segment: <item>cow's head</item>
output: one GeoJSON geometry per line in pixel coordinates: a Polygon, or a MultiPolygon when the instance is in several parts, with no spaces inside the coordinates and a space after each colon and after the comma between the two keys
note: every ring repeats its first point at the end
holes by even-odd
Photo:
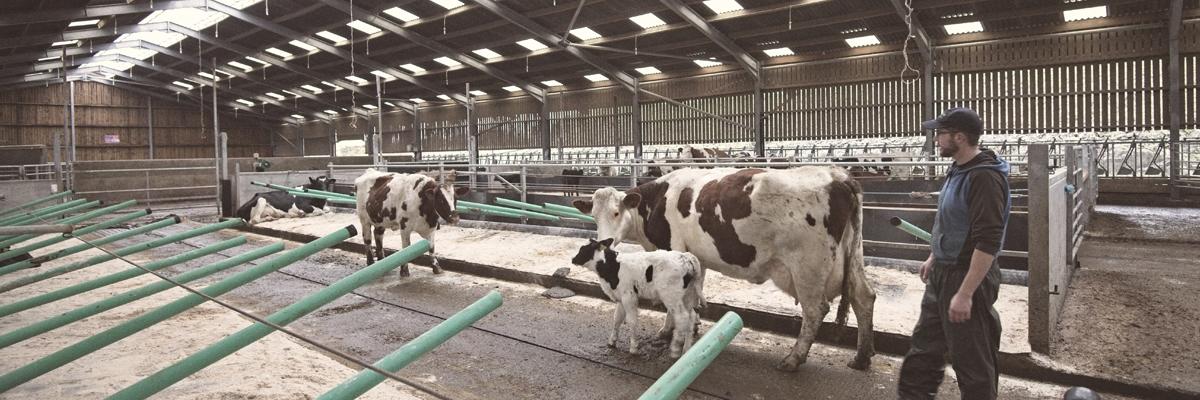
{"type": "Polygon", "coordinates": [[[303,186],[304,187],[310,189],[326,191],[333,191],[334,184],[336,181],[336,179],[324,176],[320,176],[315,178],[309,176],[309,183],[303,186]]]}
{"type": "Polygon", "coordinates": [[[602,240],[607,239],[612,239],[617,243],[621,242],[628,236],[637,234],[641,229],[642,220],[638,213],[637,208],[642,199],[638,193],[627,193],[619,191],[611,187],[605,187],[597,190],[593,195],[591,201],[583,200],[577,200],[572,203],[578,210],[593,217],[596,221],[597,229],[597,237],[602,240]]]}
{"type": "Polygon", "coordinates": [[[582,246],[572,260],[573,264],[591,269],[595,269],[596,262],[604,260],[606,255],[605,251],[611,247],[613,243],[613,239],[606,239],[601,241],[597,241],[593,239],[589,239],[589,243],[582,246]]]}
{"type": "Polygon", "coordinates": [[[455,171],[451,171],[446,175],[442,176],[439,183],[430,182],[423,187],[420,196],[423,204],[433,204],[434,210],[439,217],[452,224],[457,223],[459,219],[456,209],[456,205],[457,197],[465,195],[470,189],[466,187],[453,187],[457,176],[455,171]]]}

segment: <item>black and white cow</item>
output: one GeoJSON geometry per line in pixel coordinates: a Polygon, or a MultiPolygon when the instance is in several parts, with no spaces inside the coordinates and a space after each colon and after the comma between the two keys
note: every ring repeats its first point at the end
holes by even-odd
{"type": "MultiPolygon", "coordinates": [[[[251,225],[280,218],[292,217],[296,218],[308,215],[321,215],[329,211],[326,200],[322,199],[295,196],[283,191],[272,191],[270,192],[257,193],[237,210],[236,215],[251,225]]],[[[331,191],[336,179],[321,176],[316,178],[309,177],[309,183],[296,189],[311,189],[327,191],[331,191]]]]}
{"type": "MultiPolygon", "coordinates": [[[[466,194],[469,189],[465,187],[454,188],[456,172],[450,171],[439,184],[438,180],[426,174],[409,174],[387,173],[368,168],[365,173],[355,180],[356,194],[356,209],[362,228],[363,241],[367,248],[367,265],[374,264],[375,258],[384,259],[382,238],[386,229],[400,231],[403,248],[411,244],[411,233],[416,232],[430,243],[429,254],[434,255],[436,229],[440,228],[439,217],[452,224],[457,223],[456,198],[466,194]],[[371,251],[372,237],[376,243],[375,252],[371,251]]],[[[409,276],[410,272],[407,263],[400,268],[400,276],[409,276]]],[[[433,273],[438,274],[442,273],[437,260],[433,257],[433,273]]]]}
{"type": "Polygon", "coordinates": [[[689,145],[684,145],[676,150],[675,155],[650,161],[652,163],[665,165],[648,166],[646,172],[645,176],[656,177],[662,176],[675,170],[688,167],[673,166],[669,164],[684,163],[702,163],[728,161],[733,161],[729,154],[719,149],[696,147],[689,145]]]}
{"type": "Polygon", "coordinates": [[[841,296],[836,321],[844,325],[849,305],[853,305],[858,324],[858,353],[849,366],[858,369],[868,368],[874,352],[872,322],[875,294],[864,271],[862,241],[862,187],[841,167],[807,166],[784,170],[751,168],[683,169],[623,192],[610,187],[597,190],[590,201],[578,200],[573,203],[577,209],[596,218],[598,239],[631,240],[648,250],[665,249],[689,252],[697,256],[705,268],[716,270],[728,276],[758,283],[770,280],[780,289],[793,297],[802,307],[803,321],[798,341],[777,368],[792,371],[806,361],[809,350],[832,299],[841,296]]]}
{"type": "Polygon", "coordinates": [[[583,246],[572,260],[573,264],[582,266],[598,274],[602,281],[600,285],[604,293],[617,304],[614,314],[614,325],[607,345],[615,348],[620,328],[627,314],[631,318],[630,342],[629,353],[638,354],[638,298],[661,302],[666,309],[668,314],[663,326],[658,333],[659,338],[671,337],[670,357],[677,358],[691,347],[695,333],[694,328],[699,319],[696,309],[704,304],[703,291],[704,271],[698,259],[692,254],[675,251],[659,251],[618,253],[612,249],[613,239],[606,239],[601,241],[591,240],[583,246]]]}

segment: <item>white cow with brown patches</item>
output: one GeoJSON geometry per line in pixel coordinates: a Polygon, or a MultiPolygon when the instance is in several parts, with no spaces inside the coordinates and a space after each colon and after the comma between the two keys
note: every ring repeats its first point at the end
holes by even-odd
{"type": "MultiPolygon", "coordinates": [[[[424,174],[385,173],[368,168],[363,175],[355,179],[357,213],[361,224],[363,241],[367,248],[367,265],[374,264],[375,258],[384,259],[382,238],[386,229],[400,231],[403,248],[411,244],[411,233],[416,232],[430,243],[429,255],[433,256],[436,230],[440,227],[439,218],[452,224],[458,221],[455,204],[457,196],[464,195],[469,189],[465,187],[454,188],[456,173],[452,170],[440,183],[434,178],[424,174]],[[376,243],[375,251],[371,252],[372,236],[376,243]]],[[[436,257],[432,257],[434,274],[441,273],[436,257]]],[[[404,264],[400,271],[401,276],[410,276],[408,265],[404,264]]]]}
{"type": "Polygon", "coordinates": [[[577,209],[596,218],[598,239],[631,240],[650,250],[686,251],[696,255],[704,267],[757,284],[770,280],[780,289],[792,296],[802,308],[804,323],[791,353],[777,366],[784,370],[796,370],[804,362],[832,299],[841,296],[836,322],[844,324],[849,304],[854,307],[858,325],[858,354],[848,365],[857,369],[867,368],[874,353],[872,323],[875,294],[864,272],[862,242],[862,189],[843,168],[807,166],[785,170],[763,169],[682,169],[624,192],[609,187],[597,190],[590,201],[578,200],[573,203],[577,209]]]}

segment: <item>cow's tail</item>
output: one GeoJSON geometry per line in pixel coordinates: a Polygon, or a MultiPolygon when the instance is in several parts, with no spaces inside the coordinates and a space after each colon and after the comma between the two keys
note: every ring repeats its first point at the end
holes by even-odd
{"type": "Polygon", "coordinates": [[[241,218],[246,222],[250,222],[252,210],[257,203],[259,197],[256,193],[250,200],[245,203],[236,211],[235,215],[241,218]]]}
{"type": "Polygon", "coordinates": [[[691,270],[695,272],[696,277],[693,285],[692,290],[697,299],[696,304],[701,308],[706,307],[706,300],[703,291],[705,276],[705,270],[696,256],[690,253],[687,253],[687,257],[688,261],[691,265],[691,270]]]}
{"type": "Polygon", "coordinates": [[[850,305],[852,279],[857,279],[861,269],[862,255],[862,187],[854,178],[847,177],[844,182],[848,185],[851,192],[851,217],[842,237],[843,278],[840,299],[834,324],[845,326],[850,305]]]}

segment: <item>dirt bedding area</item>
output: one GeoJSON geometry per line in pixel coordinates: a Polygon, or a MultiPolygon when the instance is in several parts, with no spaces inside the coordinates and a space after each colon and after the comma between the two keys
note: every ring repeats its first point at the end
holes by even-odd
{"type": "Polygon", "coordinates": [[[1193,244],[1164,242],[1173,239],[1200,240],[1200,213],[1195,210],[1137,207],[1107,207],[1098,215],[1092,236],[1085,241],[1080,253],[1080,268],[1075,272],[1059,327],[1053,359],[1085,373],[1104,375],[1124,380],[1153,384],[1200,393],[1200,351],[1200,302],[1195,295],[1200,292],[1200,250],[1193,244]]]}

